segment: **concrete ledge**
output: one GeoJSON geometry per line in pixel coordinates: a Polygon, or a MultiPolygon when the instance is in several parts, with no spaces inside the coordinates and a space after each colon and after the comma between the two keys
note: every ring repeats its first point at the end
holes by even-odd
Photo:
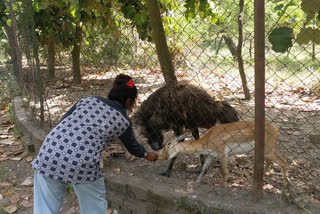
{"type": "Polygon", "coordinates": [[[22,98],[18,96],[14,98],[14,103],[15,117],[16,123],[19,129],[23,132],[24,138],[23,142],[29,153],[30,152],[38,152],[43,141],[47,134],[47,132],[46,132],[38,127],[37,127],[32,123],[31,112],[29,112],[23,107],[22,98]]]}
{"type": "MultiPolygon", "coordinates": [[[[107,198],[111,206],[127,213],[150,214],[193,213],[216,214],[302,214],[306,212],[294,205],[288,203],[284,200],[264,192],[264,197],[258,202],[254,200],[251,193],[244,190],[227,189],[220,187],[213,188],[208,185],[195,186],[194,183],[180,179],[164,178],[155,174],[146,174],[142,168],[141,170],[133,169],[131,172],[126,169],[121,170],[121,174],[112,173],[113,167],[117,166],[117,159],[103,170],[108,194],[107,198]],[[135,175],[132,177],[132,171],[135,171],[135,175]]],[[[310,204],[305,208],[314,214],[319,213],[320,207],[314,204],[310,204]]]]}
{"type": "MultiPolygon", "coordinates": [[[[131,168],[118,159],[111,159],[105,166],[103,170],[104,174],[107,191],[107,199],[111,207],[117,208],[124,214],[185,214],[189,213],[232,214],[299,214],[306,213],[301,209],[273,195],[265,193],[263,199],[258,202],[254,201],[250,192],[242,190],[228,189],[216,187],[213,188],[208,185],[195,186],[189,181],[158,176],[157,173],[147,170],[142,167],[131,168]],[[113,169],[121,167],[121,174],[116,174],[113,169]]],[[[17,125],[24,135],[24,143],[29,152],[38,152],[42,142],[47,134],[47,132],[35,126],[32,122],[31,114],[23,107],[21,97],[14,97],[14,103],[15,115],[17,125]]],[[[312,214],[320,213],[320,206],[317,204],[309,204],[305,207],[312,214]]]]}

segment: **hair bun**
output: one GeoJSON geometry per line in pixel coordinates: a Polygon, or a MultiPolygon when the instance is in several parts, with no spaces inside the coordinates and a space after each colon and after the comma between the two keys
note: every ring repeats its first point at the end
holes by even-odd
{"type": "Polygon", "coordinates": [[[121,74],[119,74],[115,79],[113,83],[113,86],[109,93],[108,98],[110,99],[119,100],[117,101],[124,99],[124,100],[127,98],[136,99],[137,95],[137,91],[136,86],[135,86],[131,77],[127,75],[121,74]]]}
{"type": "Polygon", "coordinates": [[[119,74],[116,78],[113,85],[114,86],[118,85],[116,86],[126,85],[126,83],[132,79],[131,77],[123,74],[119,74]]]}

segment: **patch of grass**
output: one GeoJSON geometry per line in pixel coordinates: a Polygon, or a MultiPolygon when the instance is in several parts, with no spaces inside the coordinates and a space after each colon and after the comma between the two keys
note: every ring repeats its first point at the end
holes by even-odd
{"type": "Polygon", "coordinates": [[[1,206],[0,209],[0,214],[7,214],[7,213],[1,206]]]}
{"type": "MultiPolygon", "coordinates": [[[[7,109],[8,107],[7,115],[10,121],[14,122],[14,124],[16,124],[15,113],[14,108],[12,102],[10,102],[9,104],[8,102],[7,109]]],[[[23,135],[22,131],[20,131],[20,129],[15,125],[13,129],[10,132],[15,136],[22,137],[23,135]]]]}
{"type": "Polygon", "coordinates": [[[5,172],[4,166],[1,164],[0,165],[0,182],[4,182],[4,178],[5,172]]]}
{"type": "Polygon", "coordinates": [[[70,184],[69,183],[66,187],[66,191],[69,192],[74,192],[73,186],[70,184]]]}
{"type": "MultiPolygon", "coordinates": [[[[12,99],[14,95],[18,91],[17,87],[13,87],[12,82],[13,84],[13,78],[3,67],[0,71],[0,85],[1,83],[0,99],[1,107],[7,108],[7,109],[6,113],[9,120],[15,123],[15,113],[13,105],[13,101],[12,99]]],[[[16,126],[10,131],[16,136],[22,136],[22,132],[16,126]]]]}

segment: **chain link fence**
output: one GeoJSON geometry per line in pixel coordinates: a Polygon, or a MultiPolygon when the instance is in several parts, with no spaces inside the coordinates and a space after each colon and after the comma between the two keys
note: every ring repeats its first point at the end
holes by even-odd
{"type": "MultiPolygon", "coordinates": [[[[68,28],[75,29],[75,23],[69,24],[61,11],[57,11],[57,4],[50,5],[36,12],[49,17],[65,28],[62,34],[55,37],[54,41],[61,41],[55,44],[53,53],[49,42],[53,32],[39,26],[31,8],[32,1],[26,1],[15,10],[20,51],[22,55],[23,89],[25,99],[34,112],[35,118],[43,121],[43,128],[48,131],[56,125],[66,111],[81,98],[89,96],[99,96],[106,97],[116,75],[122,73],[132,76],[137,87],[139,94],[136,107],[130,117],[141,108],[142,103],[149,102],[149,106],[157,105],[166,116],[157,115],[163,126],[158,128],[164,138],[163,145],[171,141],[178,135],[183,133],[174,128],[174,124],[197,124],[186,128],[185,142],[194,141],[194,128],[199,128],[200,132],[199,136],[205,136],[209,124],[192,121],[201,119],[208,120],[213,109],[208,109],[203,100],[198,99],[202,95],[195,94],[194,90],[199,90],[210,95],[218,105],[217,110],[226,102],[238,113],[240,121],[254,121],[254,20],[253,1],[211,1],[209,5],[216,17],[209,19],[201,17],[201,9],[196,3],[194,10],[198,10],[200,15],[187,16],[193,8],[188,6],[191,1],[177,1],[177,9],[168,9],[162,14],[169,48],[178,81],[196,88],[188,91],[186,85],[182,86],[187,92],[175,93],[179,90],[166,87],[153,42],[143,40],[130,20],[126,19],[117,7],[111,13],[112,20],[116,27],[94,26],[87,22],[82,22],[81,65],[82,83],[73,85],[72,56],[73,46],[66,43],[72,42],[75,36],[68,28]],[[163,86],[175,91],[174,98],[164,95],[150,101],[149,96],[163,86]],[[55,56],[54,78],[49,70],[50,57],[54,52],[55,56]],[[166,118],[175,118],[180,121],[166,121],[166,118]],[[171,102],[172,106],[164,105],[171,102]],[[177,111],[172,109],[177,106],[177,111]]],[[[315,33],[300,33],[319,29],[319,14],[317,10],[312,18],[304,10],[303,1],[272,1],[265,3],[266,43],[265,49],[266,71],[265,91],[266,121],[279,129],[276,148],[278,156],[286,161],[289,189],[283,178],[281,166],[276,162],[265,172],[264,191],[280,194],[288,200],[295,203],[320,200],[320,188],[317,181],[320,177],[320,123],[320,63],[319,42],[315,33]],[[280,34],[278,42],[273,42],[276,29],[284,30],[289,32],[289,40],[284,39],[288,34],[280,34]]],[[[159,160],[155,164],[139,160],[129,155],[118,142],[113,142],[103,154],[104,159],[116,160],[122,171],[148,170],[153,173],[160,173],[166,170],[170,160],[159,160]]],[[[228,164],[229,178],[225,184],[229,187],[251,189],[253,174],[253,153],[228,154],[228,164]]],[[[200,157],[183,151],[179,154],[171,172],[171,177],[196,181],[201,169],[200,157]]],[[[241,137],[245,138],[240,142],[248,142],[254,134],[254,130],[239,126],[236,133],[221,128],[222,134],[212,135],[218,141],[222,138],[235,134],[237,139],[231,137],[229,140],[233,147],[228,147],[231,153],[237,150],[247,150],[251,144],[237,144],[241,137]]],[[[225,164],[223,158],[213,158],[200,182],[214,186],[221,185],[222,174],[218,167],[225,164]]],[[[137,138],[147,148],[151,150],[147,137],[141,133],[143,126],[136,124],[134,126],[137,138]]],[[[277,131],[266,130],[266,151],[268,151],[269,139],[275,137],[277,131]]],[[[226,150],[223,145],[208,155],[217,156],[219,150],[225,156],[226,150]]],[[[12,62],[7,63],[8,67],[19,62],[11,55],[12,62]]],[[[220,130],[221,126],[215,126],[213,130],[220,130]]],[[[154,114],[158,113],[159,109],[153,109],[154,114]]],[[[57,27],[47,23],[49,28],[57,27]]],[[[1,47],[7,45],[1,40],[1,47]]],[[[213,112],[214,116],[221,112],[213,112]]],[[[196,149],[192,153],[201,152],[196,149]]]]}

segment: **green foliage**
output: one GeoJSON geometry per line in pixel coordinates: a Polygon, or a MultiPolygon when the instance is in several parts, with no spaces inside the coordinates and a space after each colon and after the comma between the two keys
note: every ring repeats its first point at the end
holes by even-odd
{"type": "Polygon", "coordinates": [[[74,19],[71,15],[68,6],[59,1],[51,4],[47,1],[43,1],[40,3],[36,3],[33,5],[35,10],[34,15],[34,19],[39,38],[41,42],[45,44],[47,41],[49,36],[55,37],[55,44],[62,44],[65,48],[69,47],[73,44],[73,40],[75,36],[75,32],[74,19]]]}
{"type": "Polygon", "coordinates": [[[140,38],[143,40],[148,39],[146,40],[150,41],[152,40],[151,29],[151,24],[148,15],[148,11],[146,7],[141,0],[120,0],[119,1],[121,5],[121,11],[126,19],[130,20],[132,25],[136,27],[138,33],[140,38]]]}
{"type": "Polygon", "coordinates": [[[281,28],[277,28],[273,29],[268,38],[269,38],[270,43],[272,44],[272,48],[275,52],[279,52],[284,53],[293,45],[292,42],[293,38],[294,38],[292,34],[293,34],[293,29],[288,27],[279,27],[281,28]]]}
{"type": "Polygon", "coordinates": [[[307,14],[307,22],[313,18],[315,17],[316,13],[320,11],[320,0],[302,0],[301,7],[303,11],[307,14]]]}
{"type": "Polygon", "coordinates": [[[82,47],[82,58],[84,62],[93,63],[98,66],[98,65],[109,66],[113,64],[121,62],[124,63],[130,63],[129,60],[125,58],[130,58],[134,53],[132,49],[132,42],[128,36],[125,36],[130,33],[124,31],[123,26],[119,26],[121,31],[118,35],[111,31],[106,31],[102,29],[97,29],[94,31],[87,31],[88,35],[85,39],[85,43],[82,47]]]}
{"type": "Polygon", "coordinates": [[[320,30],[318,29],[314,29],[310,27],[306,28],[302,28],[300,32],[297,36],[297,38],[296,40],[299,45],[307,44],[311,41],[313,41],[317,43],[318,44],[320,44],[320,30]]]}
{"type": "Polygon", "coordinates": [[[0,27],[5,26],[9,17],[8,11],[5,4],[3,0],[1,1],[0,2],[0,27]]]}
{"type": "Polygon", "coordinates": [[[186,9],[185,14],[186,18],[190,21],[191,18],[195,18],[198,15],[203,19],[209,18],[213,23],[216,23],[218,21],[217,18],[217,13],[214,13],[213,7],[214,8],[215,1],[209,0],[185,0],[185,5],[184,5],[186,9]]]}

